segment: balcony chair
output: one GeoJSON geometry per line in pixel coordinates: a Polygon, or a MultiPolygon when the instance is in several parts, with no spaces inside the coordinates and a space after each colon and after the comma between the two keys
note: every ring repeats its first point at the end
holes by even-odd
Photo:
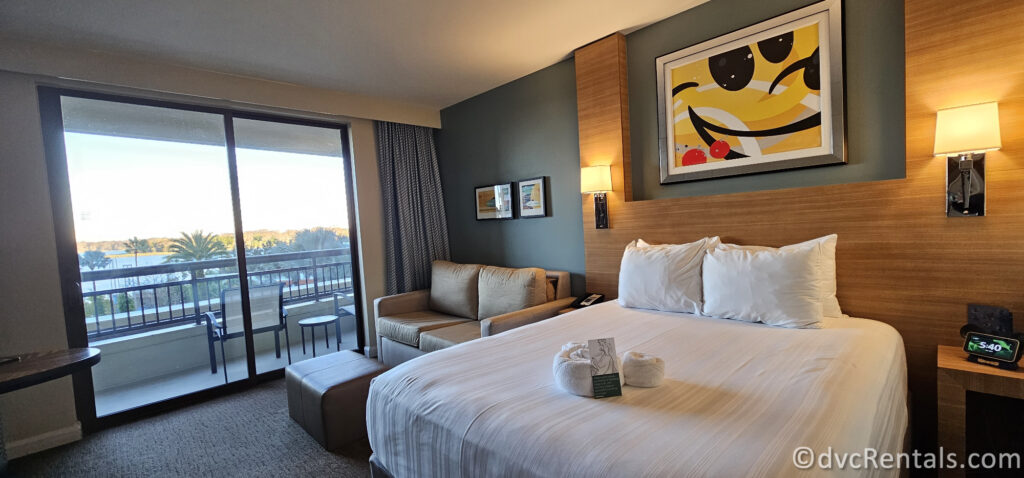
{"type": "MultiPolygon", "coordinates": [[[[290,345],[287,326],[287,312],[283,306],[283,283],[266,286],[250,287],[249,291],[253,333],[274,332],[276,357],[281,358],[280,331],[284,331],[288,363],[291,364],[290,345]]],[[[224,344],[229,339],[244,337],[241,290],[237,289],[226,289],[221,292],[220,298],[221,308],[219,320],[213,312],[205,312],[211,373],[217,373],[217,365],[213,342],[220,342],[221,359],[225,382],[228,382],[224,344]]]]}

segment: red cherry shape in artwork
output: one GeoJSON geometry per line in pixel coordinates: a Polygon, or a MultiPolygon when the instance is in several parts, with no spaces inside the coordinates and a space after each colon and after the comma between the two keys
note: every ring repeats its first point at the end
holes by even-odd
{"type": "Polygon", "coordinates": [[[683,155],[682,160],[682,165],[685,166],[693,165],[702,164],[707,162],[707,158],[705,154],[702,150],[698,149],[690,149],[683,155]]]}
{"type": "Polygon", "coordinates": [[[710,153],[712,157],[720,159],[724,158],[728,154],[731,148],[729,144],[724,140],[718,140],[713,143],[710,148],[710,153]]]}

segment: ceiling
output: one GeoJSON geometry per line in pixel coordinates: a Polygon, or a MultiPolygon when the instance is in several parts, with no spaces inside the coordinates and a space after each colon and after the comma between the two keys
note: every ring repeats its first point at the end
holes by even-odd
{"type": "Polygon", "coordinates": [[[509,0],[172,0],[150,1],[124,0],[0,0],[0,35],[15,38],[123,54],[181,65],[442,108],[561,61],[577,48],[616,31],[629,31],[688,9],[707,0],[509,0]]]}

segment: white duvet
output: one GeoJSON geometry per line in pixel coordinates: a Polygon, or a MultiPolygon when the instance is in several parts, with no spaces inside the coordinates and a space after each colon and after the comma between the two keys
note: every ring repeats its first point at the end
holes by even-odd
{"type": "Polygon", "coordinates": [[[900,452],[907,423],[905,354],[902,339],[893,328],[878,321],[851,318],[826,318],[822,329],[787,329],[743,322],[624,308],[611,301],[490,337],[483,338],[409,361],[374,379],[369,392],[367,419],[370,444],[379,462],[396,477],[549,476],[553,477],[712,476],[728,477],[813,475],[896,476],[896,470],[798,470],[793,464],[794,449],[805,446],[817,452],[863,452],[866,447],[882,452],[900,452]],[[571,395],[554,385],[550,361],[564,343],[614,336],[619,353],[636,350],[661,356],[666,362],[664,384],[656,388],[623,387],[623,396],[598,400],[571,395]]]}

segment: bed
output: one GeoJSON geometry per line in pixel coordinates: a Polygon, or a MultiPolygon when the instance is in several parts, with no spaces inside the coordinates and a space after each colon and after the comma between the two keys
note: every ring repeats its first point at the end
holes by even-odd
{"type": "MultiPolygon", "coordinates": [[[[409,361],[376,378],[369,389],[367,423],[374,464],[396,477],[573,476],[790,476],[798,472],[793,463],[794,448],[806,446],[818,452],[862,452],[866,446],[881,452],[901,452],[907,424],[905,353],[901,337],[892,327],[877,321],[853,318],[825,319],[822,329],[786,329],[744,322],[620,307],[616,302],[607,302],[494,336],[479,339],[409,361]],[[570,395],[553,384],[551,361],[563,343],[613,336],[619,353],[635,350],[661,355],[666,361],[666,382],[658,388],[623,387],[623,396],[598,400],[570,395]]],[[[896,476],[896,471],[811,470],[810,474],[896,476]]]]}

